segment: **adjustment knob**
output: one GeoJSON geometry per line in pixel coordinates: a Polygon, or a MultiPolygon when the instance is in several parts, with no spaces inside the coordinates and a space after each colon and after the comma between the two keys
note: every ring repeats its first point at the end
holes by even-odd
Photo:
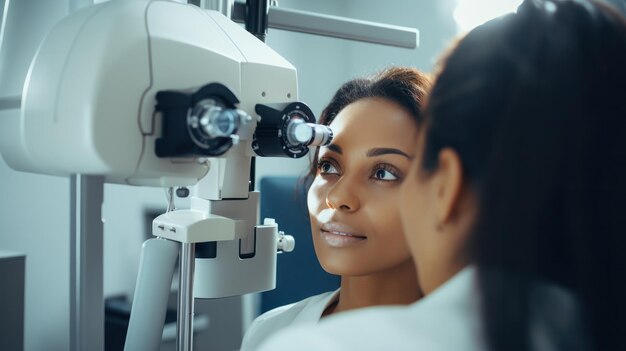
{"type": "Polygon", "coordinates": [[[295,246],[295,239],[293,236],[289,235],[285,235],[283,231],[279,231],[278,235],[279,235],[277,244],[278,250],[285,252],[291,252],[294,250],[295,246]]]}

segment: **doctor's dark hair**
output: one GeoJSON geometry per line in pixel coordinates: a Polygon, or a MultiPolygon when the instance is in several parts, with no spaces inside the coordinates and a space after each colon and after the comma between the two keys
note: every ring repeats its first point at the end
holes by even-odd
{"type": "Polygon", "coordinates": [[[517,13],[492,20],[469,33],[448,56],[443,70],[436,80],[427,108],[426,138],[422,166],[425,175],[437,168],[438,153],[445,148],[455,149],[461,160],[465,177],[477,198],[479,215],[468,245],[474,260],[480,267],[479,279],[486,336],[492,350],[573,350],[582,348],[581,339],[593,350],[626,350],[626,252],[626,96],[626,21],[613,9],[596,1],[568,0],[539,1],[526,0],[517,13]],[[569,322],[556,305],[537,308],[535,289],[540,282],[548,282],[572,292],[581,314],[580,334],[559,336],[558,329],[569,322]],[[538,321],[541,326],[540,332],[551,336],[538,345],[538,321]]]}
{"type": "MultiPolygon", "coordinates": [[[[423,106],[432,84],[430,76],[414,68],[392,66],[370,77],[353,79],[345,83],[338,89],[329,103],[322,112],[318,121],[319,124],[330,125],[336,116],[347,106],[359,100],[367,98],[382,98],[397,104],[409,112],[418,127],[423,121],[423,106]]],[[[305,177],[305,185],[307,189],[317,172],[318,148],[315,153],[308,173],[305,177]]],[[[353,132],[358,133],[358,129],[353,132]]]]}

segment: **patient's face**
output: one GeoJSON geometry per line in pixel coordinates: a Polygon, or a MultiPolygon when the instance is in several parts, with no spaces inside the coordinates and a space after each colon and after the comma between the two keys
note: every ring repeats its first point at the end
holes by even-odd
{"type": "Polygon", "coordinates": [[[357,276],[379,273],[411,261],[411,255],[403,237],[398,210],[398,198],[400,194],[400,186],[408,171],[415,151],[417,126],[410,114],[397,104],[381,98],[366,98],[350,104],[339,113],[330,125],[334,133],[332,144],[320,148],[317,174],[308,193],[308,206],[311,220],[313,241],[317,255],[323,268],[332,274],[357,276]]]}

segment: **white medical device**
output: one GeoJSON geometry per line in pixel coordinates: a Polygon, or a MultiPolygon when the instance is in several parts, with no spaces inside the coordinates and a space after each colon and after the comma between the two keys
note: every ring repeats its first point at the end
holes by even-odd
{"type": "MultiPolygon", "coordinates": [[[[190,350],[192,343],[193,298],[224,297],[272,289],[275,285],[276,252],[293,250],[293,238],[278,231],[274,220],[259,221],[259,197],[250,181],[254,156],[276,156],[296,158],[306,155],[310,146],[327,144],[332,138],[331,130],[316,124],[309,108],[298,100],[296,68],[262,42],[268,23],[275,28],[412,48],[417,45],[417,30],[273,7],[267,8],[267,0],[248,0],[245,5],[229,0],[212,1],[232,12],[232,20],[246,20],[246,26],[256,37],[220,13],[166,0],[113,0],[81,9],[57,23],[41,43],[28,71],[20,97],[0,97],[0,153],[10,167],[22,171],[64,176],[78,174],[74,191],[107,182],[133,185],[169,187],[172,200],[173,187],[194,186],[189,210],[173,210],[171,200],[167,212],[153,221],[153,233],[157,238],[144,242],[132,313],[125,348],[129,350],[158,350],[176,259],[180,259],[177,350],[190,350]]],[[[102,279],[101,262],[92,266],[84,256],[101,254],[101,244],[88,242],[96,230],[101,236],[100,209],[103,189],[72,203],[76,218],[71,227],[81,235],[71,238],[71,287],[72,296],[70,332],[71,349],[102,348],[102,323],[92,323],[96,316],[102,316],[102,290],[88,285],[91,272],[95,281],[102,279]]]]}
{"type": "Polygon", "coordinates": [[[220,13],[169,1],[149,0],[121,1],[117,0],[85,8],[65,18],[50,31],[37,51],[26,78],[19,117],[2,120],[0,149],[6,162],[16,170],[57,175],[83,174],[104,176],[106,182],[168,187],[196,185],[189,209],[169,211],[153,221],[153,234],[159,238],[147,241],[144,245],[126,346],[128,350],[158,350],[174,266],[180,251],[179,329],[188,330],[179,342],[179,349],[190,349],[194,298],[216,298],[274,289],[277,250],[292,251],[293,238],[278,232],[276,223],[270,220],[260,223],[258,211],[259,197],[249,186],[251,159],[255,155],[299,158],[307,154],[309,146],[327,144],[333,136],[329,128],[314,124],[314,117],[306,105],[298,101],[296,70],[292,65],[255,37],[220,13]],[[196,249],[195,243],[206,243],[196,249]]]}
{"type": "MultiPolygon", "coordinates": [[[[255,156],[251,144],[258,117],[255,113],[255,104],[295,102],[297,97],[296,70],[290,63],[229,19],[219,13],[168,1],[134,1],[114,1],[86,8],[61,21],[47,36],[37,52],[25,81],[20,119],[3,120],[2,149],[3,158],[14,169],[38,173],[63,175],[78,173],[105,175],[108,182],[138,185],[171,186],[192,185],[206,176],[210,168],[215,174],[213,199],[247,197],[250,162],[236,162],[255,156]],[[222,156],[221,147],[229,151],[223,160],[236,160],[209,167],[209,163],[197,160],[200,154],[187,150],[178,154],[176,150],[161,158],[155,152],[155,144],[164,132],[163,109],[155,110],[158,92],[196,90],[188,98],[205,100],[196,107],[210,110],[211,106],[241,110],[240,122],[234,134],[240,140],[206,149],[206,156],[222,156]],[[202,88],[211,83],[219,83],[223,90],[202,88]],[[231,180],[225,184],[223,176],[226,172],[231,180]]],[[[192,138],[210,126],[198,126],[187,130],[192,138]]],[[[208,128],[206,141],[218,139],[221,135],[212,135],[208,128]]]]}

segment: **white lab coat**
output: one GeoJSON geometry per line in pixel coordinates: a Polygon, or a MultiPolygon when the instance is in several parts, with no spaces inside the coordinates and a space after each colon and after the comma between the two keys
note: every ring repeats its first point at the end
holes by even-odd
{"type": "Polygon", "coordinates": [[[255,319],[247,331],[242,342],[241,351],[255,350],[258,345],[277,332],[291,326],[301,326],[314,325],[318,323],[324,311],[329,305],[337,300],[339,295],[339,288],[337,290],[316,295],[305,299],[295,303],[275,308],[263,314],[255,319]]]}
{"type": "MultiPolygon", "coordinates": [[[[440,287],[419,301],[405,307],[397,306],[373,307],[350,311],[326,318],[315,326],[302,326],[277,333],[271,337],[256,350],[262,351],[271,351],[294,350],[302,351],[317,350],[331,351],[346,350],[372,351],[387,350],[469,351],[488,350],[482,321],[476,267],[467,267],[440,287]]],[[[561,349],[584,349],[582,339],[573,336],[582,335],[576,305],[572,295],[559,288],[540,286],[537,290],[542,304],[548,303],[560,305],[556,314],[559,321],[557,328],[543,328],[547,324],[539,322],[533,325],[531,342],[540,350],[555,350],[557,344],[563,346],[563,339],[574,348],[559,348],[561,349]]]]}

